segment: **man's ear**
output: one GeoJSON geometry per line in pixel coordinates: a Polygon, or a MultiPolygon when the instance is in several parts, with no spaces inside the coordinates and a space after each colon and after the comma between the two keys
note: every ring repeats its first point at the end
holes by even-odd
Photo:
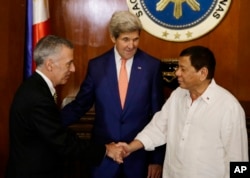
{"type": "Polygon", "coordinates": [[[116,38],[114,36],[110,35],[110,37],[113,43],[115,43],[116,42],[116,38]]]}
{"type": "Polygon", "coordinates": [[[46,70],[51,72],[53,68],[53,61],[50,59],[46,59],[44,62],[44,63],[46,70]]]}
{"type": "Polygon", "coordinates": [[[201,73],[200,78],[201,82],[202,81],[206,80],[208,74],[208,70],[207,67],[202,67],[200,70],[200,75],[201,73]]]}

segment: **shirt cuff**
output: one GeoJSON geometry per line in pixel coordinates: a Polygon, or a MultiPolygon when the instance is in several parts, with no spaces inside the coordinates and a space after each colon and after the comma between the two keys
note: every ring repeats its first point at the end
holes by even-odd
{"type": "Polygon", "coordinates": [[[143,135],[139,133],[135,138],[135,139],[140,141],[144,145],[144,149],[148,151],[152,151],[156,149],[155,148],[153,144],[153,143],[150,138],[145,135],[143,135]]]}

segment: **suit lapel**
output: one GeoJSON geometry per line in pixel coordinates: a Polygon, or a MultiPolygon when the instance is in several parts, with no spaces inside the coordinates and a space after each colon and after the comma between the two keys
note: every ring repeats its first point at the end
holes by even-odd
{"type": "MultiPolygon", "coordinates": [[[[137,54],[139,53],[138,51],[134,57],[132,66],[131,71],[128,88],[127,94],[123,111],[124,114],[127,108],[130,104],[133,99],[133,95],[135,94],[136,90],[140,84],[140,83],[142,80],[143,75],[145,67],[144,66],[144,62],[142,58],[137,54]]],[[[118,104],[116,105],[121,107],[119,107],[122,111],[120,100],[118,85],[117,73],[116,69],[116,65],[114,56],[114,52],[112,49],[109,54],[108,52],[107,59],[107,67],[106,65],[108,78],[110,93],[111,91],[111,96],[113,96],[112,100],[118,104]]]]}
{"type": "Polygon", "coordinates": [[[145,72],[143,64],[144,66],[143,60],[139,58],[135,55],[132,66],[131,71],[129,83],[126,99],[124,108],[124,112],[130,104],[133,99],[133,96],[137,90],[135,89],[138,89],[140,85],[141,80],[144,75],[141,75],[145,72]]]}
{"type": "Polygon", "coordinates": [[[112,50],[109,54],[108,52],[107,61],[107,67],[106,65],[107,71],[105,72],[107,72],[109,88],[109,91],[113,97],[110,99],[114,100],[115,104],[116,102],[118,107],[119,105],[120,107],[121,108],[119,92],[118,85],[117,73],[116,69],[116,65],[114,55],[114,51],[112,50]]]}

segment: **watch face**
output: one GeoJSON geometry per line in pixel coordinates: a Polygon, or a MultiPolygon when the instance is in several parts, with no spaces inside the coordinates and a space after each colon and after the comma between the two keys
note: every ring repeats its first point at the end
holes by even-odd
{"type": "Polygon", "coordinates": [[[140,19],[143,25],[144,30],[156,37],[160,38],[165,40],[178,42],[189,41],[197,38],[211,31],[215,27],[219,24],[226,14],[231,4],[231,0],[127,0],[127,4],[131,12],[137,15],[140,19]]]}

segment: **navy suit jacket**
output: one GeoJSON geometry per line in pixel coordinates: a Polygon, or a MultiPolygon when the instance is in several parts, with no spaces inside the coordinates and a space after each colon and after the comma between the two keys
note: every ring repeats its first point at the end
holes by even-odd
{"type": "MultiPolygon", "coordinates": [[[[138,49],[134,57],[129,82],[127,94],[123,110],[121,106],[118,87],[118,81],[114,53],[114,48],[104,54],[89,61],[87,74],[74,101],[64,107],[62,111],[63,121],[66,126],[76,121],[80,118],[94,105],[95,107],[95,118],[93,132],[93,140],[97,143],[102,143],[117,142],[121,141],[128,142],[132,141],[135,137],[147,124],[151,119],[154,113],[160,109],[164,101],[162,86],[162,80],[160,68],[160,61],[138,49]]],[[[162,164],[164,159],[164,149],[155,150],[150,159],[150,163],[157,163],[162,164]]]]}

